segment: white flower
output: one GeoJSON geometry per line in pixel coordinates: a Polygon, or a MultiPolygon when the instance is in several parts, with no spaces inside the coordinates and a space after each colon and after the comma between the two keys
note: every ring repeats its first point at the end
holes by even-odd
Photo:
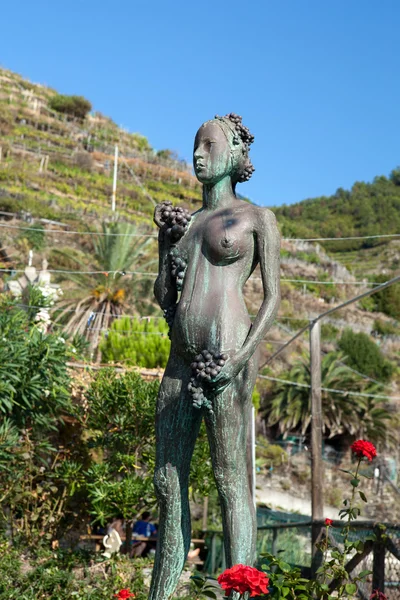
{"type": "Polygon", "coordinates": [[[48,389],[44,390],[44,394],[47,398],[50,394],[50,390],[46,390],[48,389]]]}
{"type": "Polygon", "coordinates": [[[60,342],[65,344],[66,343],[64,338],[63,337],[59,337],[56,339],[60,342]]]}
{"type": "Polygon", "coordinates": [[[75,353],[76,353],[76,349],[74,348],[72,348],[72,352],[75,353]]]}

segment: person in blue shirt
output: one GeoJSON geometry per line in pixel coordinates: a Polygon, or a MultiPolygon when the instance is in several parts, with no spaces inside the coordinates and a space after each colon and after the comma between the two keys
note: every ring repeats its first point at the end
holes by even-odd
{"type": "MultiPolygon", "coordinates": [[[[142,514],[139,520],[134,523],[133,530],[133,535],[144,536],[148,538],[156,536],[157,530],[155,525],[150,522],[150,512],[146,511],[142,513],[142,514]]],[[[132,556],[146,556],[152,547],[154,547],[154,543],[150,542],[141,541],[135,542],[134,540],[132,550],[132,556]]]]}

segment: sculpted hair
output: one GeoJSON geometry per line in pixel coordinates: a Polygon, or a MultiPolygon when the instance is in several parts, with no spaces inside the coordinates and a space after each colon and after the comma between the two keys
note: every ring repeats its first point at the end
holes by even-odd
{"type": "Polygon", "coordinates": [[[234,113],[229,113],[223,117],[216,115],[215,119],[223,130],[231,146],[233,170],[232,175],[232,184],[234,190],[237,183],[248,181],[251,177],[255,169],[251,162],[249,155],[250,146],[254,141],[254,137],[249,130],[242,122],[242,117],[234,113]]]}

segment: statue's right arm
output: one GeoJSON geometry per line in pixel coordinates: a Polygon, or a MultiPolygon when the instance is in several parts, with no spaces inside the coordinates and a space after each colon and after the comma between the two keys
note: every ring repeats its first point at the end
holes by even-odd
{"type": "Polygon", "coordinates": [[[165,310],[176,304],[178,295],[175,282],[171,274],[171,260],[169,252],[170,252],[171,245],[170,241],[166,235],[165,230],[161,227],[159,231],[158,241],[159,247],[159,273],[154,286],[154,293],[157,301],[161,308],[165,310]]]}

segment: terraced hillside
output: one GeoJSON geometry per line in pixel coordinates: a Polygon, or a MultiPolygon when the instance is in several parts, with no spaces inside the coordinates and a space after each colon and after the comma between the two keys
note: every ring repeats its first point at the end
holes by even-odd
{"type": "Polygon", "coordinates": [[[12,212],[23,210],[32,212],[34,216],[69,222],[75,222],[84,215],[86,220],[110,217],[110,205],[114,148],[118,144],[120,157],[117,197],[117,209],[119,217],[149,224],[155,202],[168,199],[181,202],[192,208],[200,202],[201,192],[198,182],[192,175],[190,167],[167,150],[156,153],[144,136],[124,131],[110,119],[98,113],[89,113],[85,119],[77,119],[70,115],[52,110],[49,105],[57,92],[46,87],[31,83],[11,72],[0,68],[0,146],[1,150],[0,173],[0,210],[12,212]]]}
{"type": "MultiPolygon", "coordinates": [[[[83,119],[51,109],[58,92],[47,87],[32,83],[10,71],[0,68],[0,226],[0,268],[25,268],[29,250],[34,250],[34,264],[39,266],[43,257],[48,260],[50,270],[74,270],[79,259],[81,270],[98,270],[93,259],[93,244],[86,229],[97,230],[101,223],[117,219],[136,224],[144,234],[152,232],[152,214],[155,203],[166,199],[194,210],[201,204],[201,187],[191,173],[191,167],[166,150],[156,152],[144,136],[121,129],[109,118],[92,111],[83,119]],[[120,152],[116,214],[111,213],[111,202],[114,149],[117,143],[120,152]],[[76,231],[76,234],[63,234],[63,230],[76,231]],[[34,230],[44,228],[42,233],[34,230]]],[[[270,333],[263,349],[266,357],[310,318],[365,289],[369,280],[385,274],[388,278],[400,271],[400,241],[330,242],[322,246],[287,240],[282,245],[282,302],[280,320],[270,333]]],[[[400,188],[396,170],[387,178],[379,178],[372,184],[356,184],[350,193],[340,189],[334,197],[311,200],[288,207],[279,207],[275,210],[285,238],[356,235],[398,232],[400,188]]],[[[381,305],[364,303],[352,306],[343,314],[332,315],[330,326],[324,324],[327,349],[334,349],[341,333],[348,325],[354,330],[376,335],[391,360],[399,364],[398,317],[380,311],[381,305]],[[377,320],[384,326],[376,327],[377,320]]],[[[250,312],[255,313],[261,299],[261,284],[256,272],[245,288],[250,312]]],[[[304,351],[304,344],[299,342],[288,349],[274,366],[275,373],[288,368],[295,356],[304,351]]],[[[68,290],[69,276],[58,273],[52,277],[68,290]]],[[[137,314],[139,309],[132,302],[124,311],[137,314]]],[[[149,246],[150,258],[156,258],[156,243],[149,246]]],[[[160,313],[153,305],[152,314],[160,313]]],[[[103,276],[96,274],[97,282],[103,276]]]]}

